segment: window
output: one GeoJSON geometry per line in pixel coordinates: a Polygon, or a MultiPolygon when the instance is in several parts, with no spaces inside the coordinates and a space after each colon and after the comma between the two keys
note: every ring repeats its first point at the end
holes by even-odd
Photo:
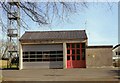
{"type": "Polygon", "coordinates": [[[67,48],[70,48],[70,44],[67,44],[67,48]]]}
{"type": "Polygon", "coordinates": [[[85,55],[85,49],[82,49],[82,55],[85,55]]]}
{"type": "MultiPolygon", "coordinates": [[[[37,57],[35,56],[35,52],[30,52],[30,56],[28,57],[33,58],[37,57]]],[[[33,61],[35,60],[31,60],[29,61],[33,61]]]]}
{"type": "Polygon", "coordinates": [[[67,60],[70,60],[70,56],[67,56],[67,60]]]}
{"type": "Polygon", "coordinates": [[[30,55],[30,58],[35,58],[35,55],[30,55]]]}
{"type": "Polygon", "coordinates": [[[82,60],[85,60],[85,55],[82,55],[82,60]]]}
{"type": "Polygon", "coordinates": [[[30,60],[28,59],[23,59],[23,62],[28,62],[30,60]]]}
{"type": "Polygon", "coordinates": [[[72,50],[72,54],[75,54],[75,50],[72,50]]]}
{"type": "Polygon", "coordinates": [[[23,55],[23,58],[28,58],[28,55],[23,55]]]}
{"type": "Polygon", "coordinates": [[[42,54],[42,52],[35,52],[38,54],[42,54]]]}
{"type": "Polygon", "coordinates": [[[75,48],[75,44],[72,44],[72,48],[75,48]]]}
{"type": "Polygon", "coordinates": [[[50,55],[50,58],[54,57],[55,59],[56,55],[50,55]]]}
{"type": "Polygon", "coordinates": [[[37,59],[37,61],[42,61],[42,59],[37,59]]]}
{"type": "Polygon", "coordinates": [[[37,55],[37,58],[42,58],[42,55],[37,55]]]}
{"type": "Polygon", "coordinates": [[[38,51],[34,52],[33,51],[29,52],[23,52],[23,61],[25,62],[29,62],[42,61],[63,61],[63,51],[45,51],[41,52],[43,51],[37,52],[38,51]]]}
{"type": "Polygon", "coordinates": [[[56,51],[50,51],[50,54],[56,54],[56,51]]]}
{"type": "Polygon", "coordinates": [[[86,56],[86,43],[70,43],[68,44],[67,45],[67,60],[72,60],[70,59],[75,60],[85,60],[86,56]]]}
{"type": "Polygon", "coordinates": [[[43,61],[51,61],[48,59],[43,59],[43,61]]]}
{"type": "Polygon", "coordinates": [[[41,56],[44,58],[49,58],[50,55],[44,54],[41,56]]]}
{"type": "Polygon", "coordinates": [[[80,48],[80,44],[76,44],[76,47],[79,48],[80,48]]]}
{"type": "Polygon", "coordinates": [[[72,60],[75,60],[75,57],[76,56],[72,55],[72,60]]]}
{"type": "Polygon", "coordinates": [[[23,58],[29,58],[29,52],[23,52],[23,58]]]}
{"type": "Polygon", "coordinates": [[[77,60],[80,60],[80,55],[77,55],[77,60]]]}
{"type": "Polygon", "coordinates": [[[30,52],[30,54],[35,54],[35,52],[30,52]]]}
{"type": "Polygon", "coordinates": [[[63,54],[63,51],[57,51],[57,54],[63,54]]]}
{"type": "Polygon", "coordinates": [[[28,52],[23,52],[23,54],[28,54],[28,52]]]}
{"type": "Polygon", "coordinates": [[[85,48],[85,43],[82,43],[82,48],[85,48]]]}
{"type": "Polygon", "coordinates": [[[50,58],[50,61],[56,61],[56,58],[50,58]]]}
{"type": "Polygon", "coordinates": [[[57,55],[57,57],[63,57],[63,55],[57,55]]]}
{"type": "Polygon", "coordinates": [[[82,60],[85,60],[85,49],[82,49],[82,60]]]}
{"type": "Polygon", "coordinates": [[[34,59],[30,59],[29,58],[30,62],[34,62],[36,60],[34,59]]]}
{"type": "Polygon", "coordinates": [[[77,49],[77,54],[80,54],[80,49],[77,49]]]}
{"type": "Polygon", "coordinates": [[[56,51],[50,51],[50,57],[56,57],[56,51]]]}
{"type": "Polygon", "coordinates": [[[70,50],[67,50],[67,54],[70,54],[70,50]]]}
{"type": "Polygon", "coordinates": [[[42,53],[44,54],[50,54],[50,52],[49,51],[45,51],[45,52],[42,53]]]}

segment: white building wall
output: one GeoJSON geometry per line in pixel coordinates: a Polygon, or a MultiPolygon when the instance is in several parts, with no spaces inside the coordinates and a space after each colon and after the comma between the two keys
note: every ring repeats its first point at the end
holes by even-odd
{"type": "Polygon", "coordinates": [[[20,42],[19,49],[20,49],[19,52],[19,70],[23,69],[23,54],[22,53],[23,51],[21,43],[20,42]]]}
{"type": "Polygon", "coordinates": [[[63,45],[63,68],[66,69],[67,67],[67,53],[66,42],[64,42],[63,45]]]}

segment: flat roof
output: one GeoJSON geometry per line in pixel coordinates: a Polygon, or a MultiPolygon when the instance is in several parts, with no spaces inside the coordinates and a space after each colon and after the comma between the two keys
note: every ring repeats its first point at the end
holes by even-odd
{"type": "Polygon", "coordinates": [[[113,45],[99,45],[97,46],[87,46],[87,48],[113,48],[113,45]]]}

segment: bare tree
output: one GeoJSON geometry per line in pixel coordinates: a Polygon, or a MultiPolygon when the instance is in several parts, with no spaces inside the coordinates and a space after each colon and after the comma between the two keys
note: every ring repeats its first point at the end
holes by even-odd
{"type": "MultiPolygon", "coordinates": [[[[25,14],[28,17],[34,22],[38,23],[40,25],[44,25],[49,24],[51,23],[53,18],[56,17],[61,19],[65,19],[63,18],[70,15],[68,14],[75,13],[76,13],[78,9],[78,7],[77,9],[78,3],[72,2],[38,2],[40,3],[34,2],[35,3],[31,2],[20,2],[19,5],[21,13],[21,14],[25,14]]],[[[0,6],[2,7],[4,12],[7,13],[11,12],[10,11],[8,7],[8,3],[6,2],[0,2],[0,6]]],[[[27,22],[24,21],[24,18],[20,17],[21,22],[21,26],[26,29],[30,28],[29,27],[27,23],[27,22]]],[[[3,20],[5,18],[0,18],[1,22],[3,25],[3,31],[5,32],[7,28],[4,23],[3,20]]],[[[79,4],[85,7],[87,7],[87,4],[83,2],[84,3],[81,3],[79,4]]],[[[5,15],[7,14],[3,14],[5,15]]],[[[2,16],[4,17],[6,16],[2,16]]]]}
{"type": "MultiPolygon", "coordinates": [[[[84,2],[20,2],[18,5],[19,5],[21,13],[19,14],[24,14],[25,16],[29,18],[34,22],[38,23],[39,25],[43,25],[50,24],[52,22],[53,18],[57,18],[65,20],[63,19],[67,17],[70,18],[67,16],[71,16],[68,14],[72,14],[75,13],[81,9],[84,8],[89,8],[89,7],[88,3],[83,1],[84,2]]],[[[0,7],[2,7],[3,11],[6,13],[9,13],[10,11],[8,7],[8,2],[0,2],[0,7]]],[[[24,21],[24,18],[20,17],[21,23],[21,28],[28,29],[29,27],[27,23],[27,22],[24,21]]],[[[4,15],[8,16],[5,13],[0,19],[0,20],[3,25],[3,31],[5,32],[7,27],[4,25],[7,25],[3,23],[5,22],[2,22],[5,16],[4,15]]],[[[109,9],[112,10],[112,6],[114,5],[112,5],[108,2],[107,1],[109,9]]]]}

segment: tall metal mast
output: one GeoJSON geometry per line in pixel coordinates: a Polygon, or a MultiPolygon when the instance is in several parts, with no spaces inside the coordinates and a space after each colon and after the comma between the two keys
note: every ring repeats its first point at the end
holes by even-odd
{"type": "MultiPolygon", "coordinates": [[[[7,23],[8,25],[7,24],[8,30],[7,31],[8,43],[9,41],[8,46],[8,53],[6,54],[8,54],[10,59],[11,59],[16,56],[17,57],[18,57],[20,52],[18,51],[20,50],[19,45],[20,31],[20,12],[19,1],[17,0],[18,1],[14,0],[9,0],[8,5],[8,11],[7,15],[8,19],[7,23]]],[[[11,68],[11,63],[10,66],[11,68]]],[[[17,65],[18,67],[18,64],[17,65]]]]}

